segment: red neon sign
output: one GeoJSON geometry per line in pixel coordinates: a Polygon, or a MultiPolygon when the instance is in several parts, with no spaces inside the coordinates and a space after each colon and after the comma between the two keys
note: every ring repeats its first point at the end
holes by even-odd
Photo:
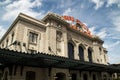
{"type": "MultiPolygon", "coordinates": [[[[63,19],[69,21],[71,21],[77,23],[81,26],[83,30],[82,31],[80,30],[82,32],[91,37],[91,32],[90,31],[85,24],[83,24],[80,20],[73,18],[75,17],[69,16],[62,16],[63,19]]],[[[71,25],[72,28],[76,30],[79,30],[76,25],[71,25]]]]}

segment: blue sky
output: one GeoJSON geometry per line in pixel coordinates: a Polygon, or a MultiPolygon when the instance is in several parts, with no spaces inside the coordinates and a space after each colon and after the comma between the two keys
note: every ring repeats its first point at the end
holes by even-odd
{"type": "Polygon", "coordinates": [[[98,35],[103,41],[104,39],[104,47],[107,48],[108,52],[109,59],[110,63],[120,63],[120,25],[120,0],[0,0],[0,39],[2,36],[10,26],[11,24],[20,12],[24,13],[35,18],[40,19],[47,13],[50,12],[54,12],[61,15],[68,15],[73,16],[78,19],[84,23],[88,26],[92,33],[98,35]]]}

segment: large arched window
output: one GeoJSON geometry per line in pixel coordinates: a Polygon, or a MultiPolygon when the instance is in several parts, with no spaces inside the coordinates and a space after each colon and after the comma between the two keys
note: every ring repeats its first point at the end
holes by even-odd
{"type": "Polygon", "coordinates": [[[79,57],[81,61],[84,61],[84,50],[82,46],[79,46],[79,57]]]}
{"type": "Polygon", "coordinates": [[[92,51],[89,47],[88,49],[88,56],[89,62],[92,62],[92,51]]]}
{"type": "Polygon", "coordinates": [[[68,42],[68,56],[70,59],[74,59],[74,45],[72,43],[68,42]]]}

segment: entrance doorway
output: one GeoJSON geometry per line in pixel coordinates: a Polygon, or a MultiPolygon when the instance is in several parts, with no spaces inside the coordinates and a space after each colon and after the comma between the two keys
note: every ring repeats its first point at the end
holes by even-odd
{"type": "Polygon", "coordinates": [[[70,80],[77,80],[77,76],[74,72],[72,75],[71,73],[71,77],[72,79],[70,80]]]}
{"type": "Polygon", "coordinates": [[[95,73],[94,75],[93,73],[93,80],[97,80],[96,77],[95,73]]]}
{"type": "Polygon", "coordinates": [[[58,77],[54,80],[66,80],[66,75],[63,73],[56,73],[56,77],[58,77]]]}
{"type": "Polygon", "coordinates": [[[88,75],[86,74],[83,75],[83,80],[88,80],[88,75]]]}
{"type": "Polygon", "coordinates": [[[26,74],[26,80],[36,80],[35,77],[36,77],[35,72],[31,71],[27,71],[26,74]]]}
{"type": "Polygon", "coordinates": [[[102,80],[107,80],[107,75],[103,75],[103,77],[104,79],[102,80]]]}

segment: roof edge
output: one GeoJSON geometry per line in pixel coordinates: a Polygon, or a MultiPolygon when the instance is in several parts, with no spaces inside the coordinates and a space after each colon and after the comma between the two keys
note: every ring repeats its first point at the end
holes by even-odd
{"type": "Polygon", "coordinates": [[[13,28],[16,23],[20,20],[23,19],[30,20],[34,20],[38,22],[40,23],[38,24],[45,26],[45,22],[44,22],[40,20],[38,20],[23,13],[19,13],[15,20],[13,22],[10,26],[6,31],[5,33],[0,40],[0,44],[2,42],[7,35],[13,28]]]}
{"type": "Polygon", "coordinates": [[[44,21],[48,18],[54,18],[61,21],[63,24],[69,25],[69,23],[64,20],[61,16],[55,13],[49,12],[44,16],[46,17],[42,17],[44,18],[40,20],[44,21]]]}

